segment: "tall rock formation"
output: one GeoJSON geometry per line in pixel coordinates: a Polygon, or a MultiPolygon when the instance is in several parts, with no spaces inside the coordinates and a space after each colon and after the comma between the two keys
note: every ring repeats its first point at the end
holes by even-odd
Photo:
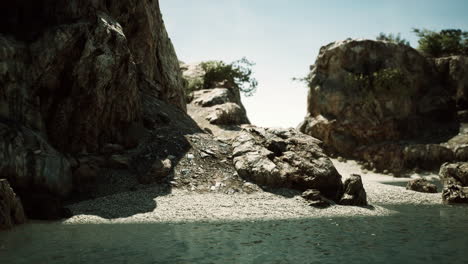
{"type": "Polygon", "coordinates": [[[452,159],[454,155],[451,150],[437,144],[444,141],[445,136],[458,134],[456,118],[456,101],[463,105],[463,93],[466,81],[459,78],[461,59],[456,59],[434,61],[425,57],[411,47],[382,41],[348,39],[341,42],[335,42],[321,48],[319,55],[308,77],[310,87],[308,99],[307,118],[298,128],[303,132],[323,140],[328,149],[341,155],[367,160],[379,169],[401,169],[407,165],[412,167],[415,162],[435,166],[452,159]],[[454,96],[458,89],[460,96],[454,96]],[[426,145],[433,142],[437,145],[426,145]]]}
{"type": "MultiPolygon", "coordinates": [[[[76,0],[65,1],[51,0],[39,0],[35,1],[20,0],[16,1],[5,1],[0,4],[0,131],[2,135],[0,150],[3,156],[0,165],[0,178],[8,178],[21,197],[36,191],[54,195],[67,196],[72,190],[71,165],[66,157],[99,152],[107,144],[119,144],[129,148],[139,143],[134,130],[142,130],[156,116],[151,114],[152,100],[158,100],[175,105],[182,111],[186,109],[182,78],[177,57],[168,35],[156,0],[122,0],[110,1],[76,0]]],[[[29,207],[25,198],[25,208],[29,207]]]]}

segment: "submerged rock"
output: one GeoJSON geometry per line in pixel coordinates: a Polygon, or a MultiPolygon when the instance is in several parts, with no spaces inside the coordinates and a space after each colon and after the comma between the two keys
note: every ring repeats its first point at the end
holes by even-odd
{"type": "Polygon", "coordinates": [[[411,190],[419,192],[430,193],[437,193],[437,186],[434,184],[424,179],[416,179],[408,182],[406,188],[407,190],[411,190]]]}
{"type": "Polygon", "coordinates": [[[343,205],[364,206],[368,206],[367,199],[367,195],[362,182],[361,176],[356,174],[351,174],[350,177],[345,180],[344,185],[344,193],[339,202],[339,204],[343,205]]]}
{"type": "Polygon", "coordinates": [[[15,224],[16,225],[22,224],[26,222],[26,218],[23,207],[21,201],[10,186],[7,180],[3,179],[0,179],[0,230],[12,228],[15,224]]]}
{"type": "Polygon", "coordinates": [[[341,176],[337,171],[330,159],[324,154],[320,145],[320,141],[316,139],[301,133],[293,129],[277,129],[261,128],[253,126],[245,126],[238,136],[233,142],[233,162],[240,176],[255,183],[272,187],[282,187],[291,188],[299,190],[316,189],[326,197],[333,200],[338,200],[342,188],[341,176]]]}

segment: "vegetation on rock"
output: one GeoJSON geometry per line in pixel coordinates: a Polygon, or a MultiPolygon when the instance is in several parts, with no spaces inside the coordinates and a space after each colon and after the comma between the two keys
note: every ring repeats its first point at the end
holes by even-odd
{"type": "Polygon", "coordinates": [[[420,29],[414,28],[413,32],[420,38],[418,42],[418,49],[422,52],[427,56],[434,57],[441,57],[457,55],[468,55],[468,32],[457,29],[445,29],[438,32],[426,29],[420,29]]]}
{"type": "Polygon", "coordinates": [[[227,82],[227,85],[239,89],[244,95],[249,96],[253,95],[255,93],[258,83],[256,79],[252,75],[252,68],[255,64],[245,58],[229,63],[214,60],[203,62],[200,65],[204,73],[203,76],[196,78],[186,78],[187,83],[186,88],[186,93],[188,97],[194,91],[213,88],[215,87],[217,83],[223,82],[227,82]]]}
{"type": "Polygon", "coordinates": [[[392,43],[405,45],[409,46],[411,44],[406,39],[402,38],[400,33],[396,34],[390,33],[391,34],[386,34],[382,32],[377,36],[376,40],[383,41],[391,42],[392,43]]]}

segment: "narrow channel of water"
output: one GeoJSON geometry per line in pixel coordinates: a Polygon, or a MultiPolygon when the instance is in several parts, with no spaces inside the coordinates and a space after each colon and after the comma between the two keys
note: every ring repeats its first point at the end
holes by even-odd
{"type": "Polygon", "coordinates": [[[372,217],[314,218],[297,220],[212,222],[204,223],[180,223],[77,225],[70,225],[55,223],[37,223],[21,226],[9,231],[0,233],[0,263],[32,263],[36,264],[93,263],[248,263],[427,263],[461,263],[468,261],[468,207],[458,206],[429,206],[399,205],[390,207],[396,213],[390,216],[372,217]]]}

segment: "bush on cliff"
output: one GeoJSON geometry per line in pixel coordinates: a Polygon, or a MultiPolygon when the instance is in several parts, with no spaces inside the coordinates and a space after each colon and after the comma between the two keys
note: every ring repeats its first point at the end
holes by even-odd
{"type": "Polygon", "coordinates": [[[214,88],[218,84],[222,82],[227,82],[227,85],[240,90],[244,95],[249,96],[253,95],[256,90],[258,83],[256,79],[252,75],[252,68],[255,64],[245,58],[229,63],[226,63],[222,61],[207,61],[200,64],[204,74],[198,78],[187,78],[186,93],[188,97],[192,92],[197,90],[214,88]]]}
{"type": "Polygon", "coordinates": [[[387,41],[392,43],[405,45],[409,46],[411,44],[406,39],[402,38],[400,33],[399,33],[395,35],[393,33],[387,34],[381,32],[377,37],[376,39],[380,41],[387,41]]]}
{"type": "Polygon", "coordinates": [[[412,30],[419,38],[418,45],[419,43],[418,49],[422,52],[427,56],[434,57],[440,57],[456,55],[468,55],[468,32],[457,29],[446,29],[439,32],[429,30],[425,29],[416,29],[416,28],[412,30]]]}

